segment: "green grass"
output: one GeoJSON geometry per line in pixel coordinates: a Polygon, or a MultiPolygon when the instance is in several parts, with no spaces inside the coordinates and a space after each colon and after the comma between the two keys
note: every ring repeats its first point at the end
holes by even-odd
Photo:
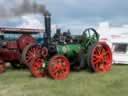
{"type": "Polygon", "coordinates": [[[57,81],[52,79],[48,77],[43,78],[39,79],[32,78],[28,70],[13,70],[12,68],[8,68],[7,71],[0,76],[0,96],[128,96],[128,65],[113,65],[111,71],[105,74],[94,74],[87,71],[75,72],[71,72],[68,77],[65,80],[61,81],[57,81]]]}

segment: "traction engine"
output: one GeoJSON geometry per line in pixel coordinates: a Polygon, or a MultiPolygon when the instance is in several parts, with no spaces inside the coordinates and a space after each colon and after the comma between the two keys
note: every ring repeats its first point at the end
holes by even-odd
{"type": "Polygon", "coordinates": [[[12,30],[12,32],[16,32],[20,30],[21,33],[24,33],[16,40],[12,40],[8,41],[4,40],[4,38],[1,34],[0,51],[0,73],[2,73],[5,69],[5,61],[13,62],[11,63],[13,67],[21,67],[22,65],[26,65],[29,69],[34,77],[38,78],[43,77],[46,75],[50,75],[53,78],[57,80],[62,80],[66,78],[71,70],[76,70],[78,71],[82,69],[86,69],[89,68],[92,72],[103,73],[107,72],[111,69],[112,63],[112,55],[111,51],[109,47],[106,43],[102,42],[99,42],[99,35],[96,31],[95,29],[91,28],[85,29],[82,35],[72,35],[69,30],[67,32],[63,32],[62,33],[60,29],[57,29],[57,30],[53,37],[51,37],[51,16],[50,14],[46,14],[44,15],[45,25],[45,31],[43,35],[42,39],[44,43],[42,43],[38,44],[38,40],[31,35],[34,34],[42,32],[43,31],[38,30],[22,29],[5,29],[0,29],[4,31],[2,32],[7,32],[8,34],[8,31],[12,30]]]}
{"type": "Polygon", "coordinates": [[[89,68],[92,72],[103,73],[107,72],[111,69],[112,63],[112,55],[111,51],[109,47],[106,43],[102,42],[99,42],[99,35],[96,31],[95,29],[91,28],[85,29],[82,35],[76,36],[71,35],[70,31],[65,32],[61,32],[60,28],[59,30],[58,28],[57,30],[53,37],[51,37],[51,19],[49,14],[48,13],[45,17],[45,27],[44,40],[44,44],[41,45],[37,44],[29,44],[25,49],[22,56],[22,61],[26,63],[28,66],[33,76],[38,78],[43,77],[48,74],[53,78],[57,80],[62,80],[66,78],[71,70],[77,70],[89,68]]]}
{"type": "Polygon", "coordinates": [[[36,39],[31,35],[33,34],[37,34],[39,32],[43,32],[40,30],[29,29],[15,28],[2,28],[4,27],[0,28],[0,30],[2,34],[0,34],[0,70],[1,74],[5,69],[6,68],[5,66],[5,62],[10,62],[13,68],[20,68],[24,66],[25,64],[22,62],[21,57],[22,54],[24,49],[25,49],[25,47],[31,43],[36,43],[36,39]]]}

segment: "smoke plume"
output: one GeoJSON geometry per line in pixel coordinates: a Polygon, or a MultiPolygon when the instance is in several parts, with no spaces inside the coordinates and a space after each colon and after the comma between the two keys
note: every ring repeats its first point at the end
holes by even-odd
{"type": "Polygon", "coordinates": [[[33,1],[35,0],[0,0],[0,19],[8,18],[20,16],[27,14],[40,13],[44,15],[49,14],[49,13],[43,4],[39,4],[35,2],[33,1]]]}

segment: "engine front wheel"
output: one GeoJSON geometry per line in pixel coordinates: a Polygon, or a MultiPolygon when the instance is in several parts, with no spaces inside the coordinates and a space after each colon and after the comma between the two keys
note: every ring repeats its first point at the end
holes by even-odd
{"type": "Polygon", "coordinates": [[[47,71],[45,69],[45,64],[44,59],[39,57],[40,58],[33,59],[30,65],[29,64],[29,68],[33,76],[33,77],[38,78],[44,77],[47,73],[47,71]]]}
{"type": "Polygon", "coordinates": [[[66,57],[59,55],[55,55],[57,56],[53,56],[50,61],[49,66],[49,72],[50,76],[56,80],[61,80],[65,79],[68,75],[70,71],[70,65],[68,59],[66,57]]]}

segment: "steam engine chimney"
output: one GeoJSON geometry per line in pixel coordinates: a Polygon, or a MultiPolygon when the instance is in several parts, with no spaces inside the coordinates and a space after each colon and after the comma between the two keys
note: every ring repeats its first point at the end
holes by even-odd
{"type": "Polygon", "coordinates": [[[47,47],[48,46],[51,40],[51,14],[48,12],[47,11],[45,15],[44,13],[44,17],[45,27],[44,40],[45,43],[47,47]]]}

